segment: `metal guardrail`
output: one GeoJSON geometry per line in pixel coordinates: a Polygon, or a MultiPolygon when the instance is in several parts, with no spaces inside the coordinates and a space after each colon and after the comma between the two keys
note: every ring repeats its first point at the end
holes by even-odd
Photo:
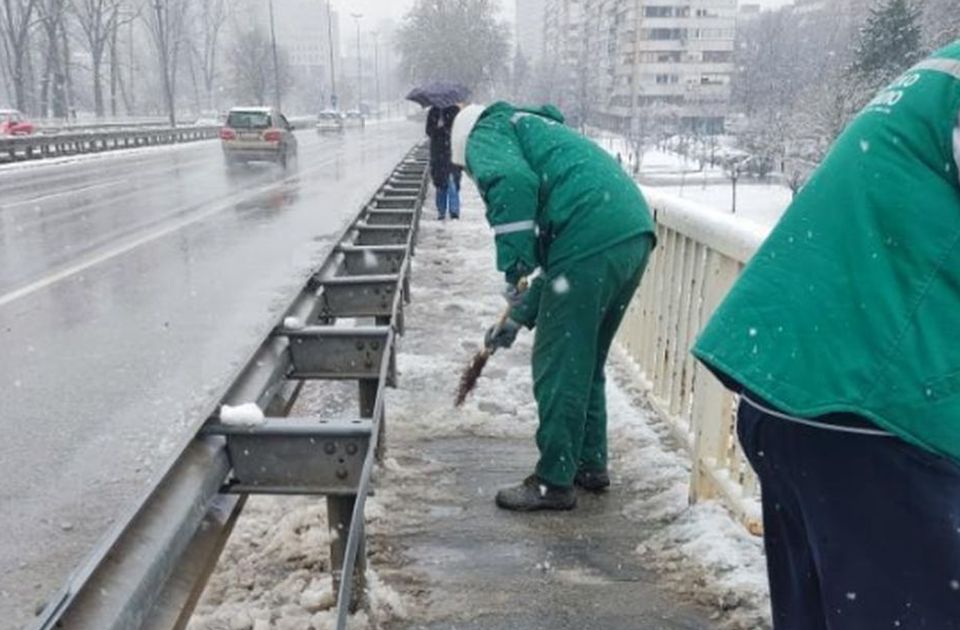
{"type": "MultiPolygon", "coordinates": [[[[170,128],[167,123],[144,122],[138,123],[127,123],[117,122],[58,128],[41,128],[37,135],[0,137],[0,163],[101,152],[129,148],[189,142],[217,138],[221,126],[185,126],[170,128]]],[[[306,129],[315,125],[315,117],[301,116],[288,119],[294,129],[306,129]]]]}
{"type": "Polygon", "coordinates": [[[0,160],[13,161],[37,159],[82,154],[137,147],[179,143],[218,138],[219,126],[195,126],[193,127],[126,129],[112,131],[59,133],[52,135],[40,135],[0,137],[0,160]]]}
{"type": "Polygon", "coordinates": [[[705,368],[697,363],[689,351],[700,332],[766,236],[770,228],[647,188],[642,190],[657,220],[658,245],[651,257],[643,282],[627,311],[618,336],[618,341],[642,371],[649,390],[649,400],[693,459],[690,493],[691,502],[718,497],[754,534],[762,530],[757,480],[736,440],[734,423],[735,397],[705,368]]]}
{"type": "Polygon", "coordinates": [[[169,127],[169,120],[165,118],[131,118],[133,119],[94,120],[81,122],[65,120],[35,120],[36,126],[36,133],[45,134],[51,134],[73,132],[84,132],[105,131],[122,129],[159,128],[169,127]]]}
{"type": "Polygon", "coordinates": [[[42,613],[35,628],[89,628],[99,630],[181,628],[186,625],[249,493],[326,495],[331,533],[331,565],[338,596],[338,628],[344,629],[348,613],[356,608],[363,592],[365,561],[364,508],[375,460],[381,455],[385,428],[384,389],[396,383],[395,342],[403,330],[403,306],[410,298],[410,264],[427,187],[427,155],[424,145],[417,146],[403,160],[337,240],[338,244],[321,266],[311,274],[274,329],[238,373],[134,511],[107,535],[42,613]],[[359,416],[349,419],[287,418],[305,380],[356,380],[359,385],[359,416]],[[220,406],[256,402],[266,415],[264,423],[251,426],[233,426],[220,420],[220,406]]]}

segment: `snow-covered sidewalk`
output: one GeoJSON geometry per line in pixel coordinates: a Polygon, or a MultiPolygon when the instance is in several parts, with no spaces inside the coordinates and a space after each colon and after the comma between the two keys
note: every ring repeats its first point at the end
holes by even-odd
{"type": "MultiPolygon", "coordinates": [[[[462,221],[439,223],[426,209],[413,270],[413,303],[406,312],[407,328],[398,360],[399,388],[388,393],[387,456],[367,508],[371,578],[370,607],[351,624],[357,628],[605,628],[716,628],[750,630],[766,628],[767,597],[761,544],[713,502],[688,507],[689,461],[670,440],[668,429],[650,411],[633,366],[623,353],[615,352],[608,371],[612,490],[604,496],[581,495],[579,507],[571,513],[519,515],[496,510],[492,498],[499,486],[521,480],[534,466],[536,417],[529,367],[532,334],[523,333],[514,348],[491,359],[473,397],[458,411],[452,404],[459,374],[502,309],[502,280],[493,267],[492,241],[476,191],[466,183],[462,221]]],[[[327,526],[322,498],[251,498],[190,628],[198,629],[329,628],[332,622],[327,526]]],[[[298,414],[347,414],[353,411],[356,385],[321,385],[307,387],[298,414]]]]}

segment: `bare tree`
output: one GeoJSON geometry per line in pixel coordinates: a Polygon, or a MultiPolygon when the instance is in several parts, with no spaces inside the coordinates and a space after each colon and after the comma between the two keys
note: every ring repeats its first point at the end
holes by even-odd
{"type": "Polygon", "coordinates": [[[3,60],[7,75],[11,81],[16,107],[21,110],[27,110],[30,79],[30,36],[39,0],[1,0],[0,5],[0,42],[2,42],[3,60]]]}
{"type": "Polygon", "coordinates": [[[292,84],[292,77],[286,53],[282,48],[278,48],[278,73],[274,68],[270,39],[261,27],[255,26],[241,30],[233,37],[233,45],[229,51],[230,76],[233,82],[231,91],[236,98],[258,105],[266,105],[274,99],[275,82],[279,82],[279,91],[282,95],[292,84]]]}
{"type": "Polygon", "coordinates": [[[189,0],[151,0],[151,6],[143,12],[145,22],[155,46],[157,53],[165,106],[171,126],[176,126],[176,88],[181,51],[184,41],[183,36],[188,17],[189,0]]]}
{"type": "Polygon", "coordinates": [[[66,0],[42,0],[38,5],[39,22],[45,39],[44,58],[44,71],[41,86],[40,110],[43,115],[50,113],[57,118],[67,117],[66,67],[69,62],[65,55],[62,44],[62,35],[65,29],[66,0]]]}
{"type": "Polygon", "coordinates": [[[509,59],[508,27],[498,20],[496,3],[491,0],[417,0],[406,14],[397,41],[402,67],[409,78],[416,82],[441,79],[459,81],[470,87],[478,94],[494,85],[497,77],[502,76],[509,59]]]}
{"type": "Polygon", "coordinates": [[[200,35],[197,53],[201,61],[201,68],[206,98],[206,106],[212,109],[215,105],[214,90],[219,68],[220,39],[221,31],[228,18],[228,6],[226,0],[200,0],[198,26],[200,30],[200,35]]]}
{"type": "MultiPolygon", "coordinates": [[[[105,56],[110,46],[112,62],[115,49],[115,40],[120,16],[121,0],[73,0],[73,10],[84,36],[86,46],[91,58],[92,86],[95,113],[98,118],[105,116],[105,104],[103,88],[103,72],[105,56]]],[[[111,88],[115,91],[115,71],[111,69],[111,88]]],[[[115,103],[112,109],[115,110],[115,103]]]]}

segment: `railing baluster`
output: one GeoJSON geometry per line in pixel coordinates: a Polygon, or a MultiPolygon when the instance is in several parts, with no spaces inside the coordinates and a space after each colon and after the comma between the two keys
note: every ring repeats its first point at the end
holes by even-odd
{"type": "Polygon", "coordinates": [[[695,361],[689,351],[703,327],[730,289],[744,265],[756,250],[766,234],[732,216],[665,196],[655,191],[643,190],[657,215],[658,246],[651,256],[643,282],[627,312],[618,339],[642,371],[650,390],[651,403],[665,419],[681,443],[690,451],[693,462],[690,490],[691,501],[717,497],[754,532],[759,531],[759,517],[757,480],[737,443],[734,428],[734,398],[705,367],[695,361]]]}

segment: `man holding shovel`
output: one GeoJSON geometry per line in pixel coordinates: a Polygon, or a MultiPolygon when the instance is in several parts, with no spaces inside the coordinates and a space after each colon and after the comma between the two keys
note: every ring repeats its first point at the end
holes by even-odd
{"type": "Polygon", "coordinates": [[[521,327],[536,328],[532,361],[535,396],[540,414],[536,439],[540,457],[533,474],[519,485],[499,491],[496,504],[510,510],[572,509],[576,503],[574,485],[598,492],[608,487],[604,365],[608,351],[627,307],[638,285],[655,242],[653,221],[638,187],[609,154],[565,125],[562,114],[551,106],[529,110],[502,102],[486,107],[468,105],[455,119],[452,135],[452,162],[465,167],[484,198],[487,219],[494,231],[498,270],[506,275],[509,315],[486,333],[487,350],[511,347],[521,327]],[[539,268],[540,273],[526,289],[525,278],[539,268]]]}

